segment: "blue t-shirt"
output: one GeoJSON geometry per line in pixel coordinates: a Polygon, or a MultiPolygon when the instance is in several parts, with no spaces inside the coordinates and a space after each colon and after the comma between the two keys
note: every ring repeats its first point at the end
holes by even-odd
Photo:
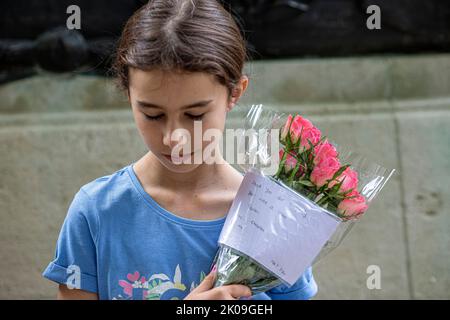
{"type": "MultiPolygon", "coordinates": [[[[100,299],[182,299],[203,280],[204,276],[209,273],[212,262],[218,247],[217,242],[226,217],[215,220],[193,220],[177,216],[160,206],[143,188],[131,164],[110,175],[99,178],[81,187],[72,201],[58,238],[54,259],[43,272],[43,276],[58,283],[69,284],[89,292],[97,293],[100,299]]],[[[281,285],[266,292],[254,295],[252,299],[309,299],[317,293],[317,287],[310,266],[293,287],[281,285]]]]}

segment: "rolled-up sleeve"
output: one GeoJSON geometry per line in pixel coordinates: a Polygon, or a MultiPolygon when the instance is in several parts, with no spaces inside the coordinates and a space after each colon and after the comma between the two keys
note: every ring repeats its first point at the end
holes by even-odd
{"type": "Polygon", "coordinates": [[[83,189],[80,189],[72,201],[58,237],[54,258],[49,264],[42,274],[45,278],[61,284],[65,284],[80,289],[96,293],[98,292],[97,277],[97,259],[96,246],[99,222],[98,217],[92,205],[89,197],[83,189]]]}

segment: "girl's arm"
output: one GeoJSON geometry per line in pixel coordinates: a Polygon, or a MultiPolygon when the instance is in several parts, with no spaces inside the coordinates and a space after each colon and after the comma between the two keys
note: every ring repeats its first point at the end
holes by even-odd
{"type": "Polygon", "coordinates": [[[90,292],[83,290],[74,289],[70,289],[65,285],[59,284],[58,292],[57,295],[57,299],[60,300],[98,300],[98,295],[95,293],[90,292]]]}
{"type": "Polygon", "coordinates": [[[58,238],[54,258],[43,273],[43,277],[55,282],[59,284],[56,299],[99,299],[98,295],[96,245],[96,237],[98,233],[98,220],[97,211],[93,208],[92,203],[87,193],[81,188],[74,198],[69,208],[58,238]],[[66,284],[71,283],[72,279],[79,283],[79,290],[67,288],[66,284]]]}

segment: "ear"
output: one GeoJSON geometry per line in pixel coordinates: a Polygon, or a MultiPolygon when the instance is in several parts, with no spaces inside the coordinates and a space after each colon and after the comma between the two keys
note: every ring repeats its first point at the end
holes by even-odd
{"type": "Polygon", "coordinates": [[[238,84],[234,87],[231,93],[231,97],[227,107],[227,112],[231,111],[238,101],[243,94],[246,90],[248,86],[249,78],[245,75],[243,75],[240,80],[238,84]]]}

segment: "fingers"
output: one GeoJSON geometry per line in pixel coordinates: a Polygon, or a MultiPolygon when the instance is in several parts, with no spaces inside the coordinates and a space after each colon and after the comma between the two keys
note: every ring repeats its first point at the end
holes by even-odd
{"type": "Polygon", "coordinates": [[[187,298],[189,299],[200,298],[198,299],[227,300],[238,300],[242,297],[249,297],[253,294],[248,286],[236,284],[222,286],[215,288],[213,288],[217,273],[216,265],[212,270],[194,290],[189,294],[187,298]]]}
{"type": "Polygon", "coordinates": [[[203,280],[195,289],[196,292],[203,292],[209,290],[213,287],[215,279],[216,273],[216,268],[215,266],[212,270],[203,280]]]}
{"type": "Polygon", "coordinates": [[[246,297],[250,297],[252,294],[250,288],[244,285],[230,285],[226,286],[228,292],[231,296],[235,298],[246,297]]]}

